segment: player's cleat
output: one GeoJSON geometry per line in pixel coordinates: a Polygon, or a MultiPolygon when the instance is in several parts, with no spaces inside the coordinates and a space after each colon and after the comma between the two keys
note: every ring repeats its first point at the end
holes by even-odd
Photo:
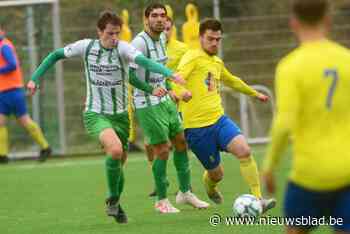
{"type": "Polygon", "coordinates": [[[52,150],[49,146],[48,148],[44,149],[41,150],[40,153],[38,160],[40,162],[45,162],[50,155],[51,157],[52,151],[52,150]]]}
{"type": "Polygon", "coordinates": [[[157,195],[156,190],[154,190],[147,196],[151,197],[155,197],[157,195]]]}
{"type": "Polygon", "coordinates": [[[160,200],[155,203],[155,207],[156,211],[157,211],[163,214],[168,213],[177,213],[181,211],[179,210],[172,205],[168,199],[163,199],[161,200],[160,200]]]}
{"type": "Polygon", "coordinates": [[[188,191],[184,193],[180,191],[179,191],[176,196],[176,203],[179,204],[188,204],[194,207],[194,208],[203,209],[207,208],[209,207],[209,203],[203,201],[196,197],[196,195],[189,191],[188,191]]]}
{"type": "Polygon", "coordinates": [[[276,205],[276,199],[273,198],[267,199],[262,198],[261,201],[261,202],[263,209],[262,214],[266,213],[269,210],[275,207],[276,205]]]}
{"type": "Polygon", "coordinates": [[[126,223],[129,221],[125,212],[122,208],[117,199],[110,198],[106,200],[106,213],[107,215],[112,217],[119,223],[126,223]]]}
{"type": "Polygon", "coordinates": [[[5,155],[4,157],[4,155],[0,155],[0,164],[7,164],[9,162],[9,158],[5,155]]]}
{"type": "Polygon", "coordinates": [[[215,204],[219,204],[223,203],[223,196],[217,188],[216,188],[212,191],[207,191],[208,198],[214,202],[215,204]]]}

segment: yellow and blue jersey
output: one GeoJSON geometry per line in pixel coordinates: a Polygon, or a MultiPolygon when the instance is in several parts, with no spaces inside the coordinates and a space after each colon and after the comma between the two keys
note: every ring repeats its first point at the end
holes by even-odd
{"type": "Polygon", "coordinates": [[[225,67],[223,61],[218,57],[209,55],[201,49],[197,49],[195,50],[190,50],[183,56],[177,69],[177,71],[186,81],[184,88],[188,90],[192,93],[192,99],[188,102],[183,104],[182,111],[184,122],[184,128],[199,128],[211,125],[218,121],[220,117],[224,114],[220,93],[220,86],[221,82],[237,91],[244,93],[251,96],[256,96],[258,93],[237,77],[232,75],[225,67]]]}
{"type": "Polygon", "coordinates": [[[269,171],[275,168],[288,141],[290,135],[293,143],[293,158],[291,176],[292,181],[303,187],[315,190],[331,190],[350,185],[350,152],[348,148],[348,143],[350,135],[350,112],[349,108],[350,98],[350,51],[334,42],[327,40],[322,40],[315,42],[305,43],[281,60],[277,68],[275,84],[277,103],[277,109],[271,133],[272,141],[265,161],[264,170],[269,171]]]}

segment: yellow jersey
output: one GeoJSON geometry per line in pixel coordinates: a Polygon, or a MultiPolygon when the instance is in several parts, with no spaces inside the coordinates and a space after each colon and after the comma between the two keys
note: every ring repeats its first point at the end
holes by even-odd
{"type": "Polygon", "coordinates": [[[177,69],[177,71],[186,81],[184,88],[188,90],[192,93],[192,98],[188,103],[183,103],[182,110],[184,124],[184,128],[197,128],[209,126],[215,123],[224,113],[220,93],[220,86],[221,82],[226,85],[238,91],[251,96],[256,96],[258,93],[237,77],[232,75],[225,67],[223,61],[218,57],[209,55],[201,49],[194,50],[190,50],[183,56],[177,69]]]}
{"type": "Polygon", "coordinates": [[[288,136],[291,136],[293,147],[293,156],[292,169],[290,177],[292,181],[304,187],[314,190],[331,190],[350,185],[350,152],[348,146],[350,135],[350,51],[343,47],[329,40],[322,40],[315,42],[304,43],[279,62],[276,72],[275,85],[277,101],[277,109],[271,133],[272,140],[265,161],[264,170],[269,171],[273,170],[276,166],[288,141],[288,136]]]}
{"type": "Polygon", "coordinates": [[[189,47],[184,43],[174,39],[170,39],[168,43],[167,44],[167,54],[168,58],[167,67],[174,71],[175,71],[183,55],[188,51],[189,47]]]}
{"type": "MultiPolygon", "coordinates": [[[[189,47],[184,43],[174,39],[170,39],[170,40],[167,44],[167,52],[168,58],[167,67],[174,71],[175,71],[182,57],[189,49],[189,47]]],[[[175,83],[169,80],[171,87],[177,95],[181,96],[181,93],[183,90],[180,86],[175,83]]],[[[183,101],[180,100],[178,104],[178,111],[182,113],[182,109],[183,101]]]]}

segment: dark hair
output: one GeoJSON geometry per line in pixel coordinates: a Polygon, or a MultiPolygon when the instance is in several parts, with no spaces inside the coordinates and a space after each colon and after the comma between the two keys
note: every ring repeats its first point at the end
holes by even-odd
{"type": "Polygon", "coordinates": [[[204,19],[200,24],[199,28],[199,32],[200,36],[204,35],[204,33],[208,30],[216,31],[220,31],[223,32],[222,26],[219,20],[217,20],[213,18],[206,18],[208,19],[204,19]]]}
{"type": "Polygon", "coordinates": [[[114,13],[110,11],[102,11],[97,22],[97,26],[99,30],[103,31],[106,27],[107,24],[111,24],[115,26],[119,26],[122,27],[123,22],[121,18],[114,13]]]}
{"type": "Polygon", "coordinates": [[[165,13],[167,13],[166,7],[163,4],[159,3],[153,3],[149,5],[148,5],[144,12],[144,16],[147,18],[148,18],[150,14],[154,9],[158,9],[159,8],[164,9],[165,13]]]}
{"type": "Polygon", "coordinates": [[[292,12],[297,19],[304,23],[308,25],[315,25],[319,24],[330,11],[330,4],[329,0],[292,0],[292,6],[291,4],[292,12]]]}

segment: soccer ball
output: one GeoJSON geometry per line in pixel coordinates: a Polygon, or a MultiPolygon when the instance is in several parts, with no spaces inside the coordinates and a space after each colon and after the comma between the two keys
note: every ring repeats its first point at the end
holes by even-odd
{"type": "Polygon", "coordinates": [[[262,214],[263,209],[262,204],[260,200],[254,196],[250,194],[243,194],[238,197],[234,202],[233,207],[233,211],[234,215],[241,217],[257,217],[262,214]]]}

